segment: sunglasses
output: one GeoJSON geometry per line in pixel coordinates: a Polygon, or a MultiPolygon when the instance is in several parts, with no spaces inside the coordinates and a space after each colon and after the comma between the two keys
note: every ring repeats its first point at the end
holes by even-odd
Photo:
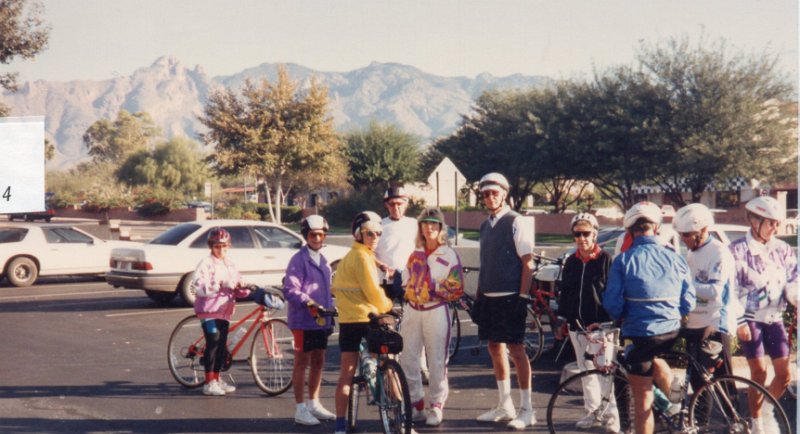
{"type": "Polygon", "coordinates": [[[482,192],[481,193],[484,198],[492,197],[495,197],[500,195],[500,192],[495,190],[487,190],[482,192]]]}
{"type": "Polygon", "coordinates": [[[371,231],[367,230],[369,231],[362,231],[362,235],[363,234],[370,237],[380,237],[382,234],[382,232],[378,231],[371,231]]]}
{"type": "Polygon", "coordinates": [[[397,207],[401,206],[406,205],[406,202],[402,201],[390,201],[386,203],[388,204],[387,205],[391,207],[397,207]]]}
{"type": "Polygon", "coordinates": [[[687,238],[699,236],[701,234],[698,232],[680,232],[679,235],[684,238],[687,238]]]}
{"type": "Polygon", "coordinates": [[[581,237],[585,238],[589,238],[592,236],[593,232],[589,231],[573,231],[573,236],[576,238],[581,238],[581,237]]]}
{"type": "Polygon", "coordinates": [[[308,234],[308,238],[325,238],[326,236],[327,235],[323,232],[311,232],[309,233],[308,234]]]}
{"type": "Polygon", "coordinates": [[[229,248],[230,246],[230,244],[215,244],[211,247],[214,248],[229,248]]]}

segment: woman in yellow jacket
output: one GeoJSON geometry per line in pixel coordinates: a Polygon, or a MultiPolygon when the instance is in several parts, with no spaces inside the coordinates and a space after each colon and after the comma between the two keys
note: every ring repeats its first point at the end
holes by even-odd
{"type": "Polygon", "coordinates": [[[341,363],[340,374],[335,396],[336,415],[335,434],[346,433],[346,414],[351,385],[358,360],[361,340],[367,336],[370,313],[381,314],[391,311],[393,304],[379,285],[379,278],[374,251],[377,245],[382,230],[380,217],[372,211],[365,211],[356,216],[352,224],[352,230],[355,240],[350,251],[339,262],[333,282],[332,289],[339,315],[339,342],[341,353],[341,363]]]}

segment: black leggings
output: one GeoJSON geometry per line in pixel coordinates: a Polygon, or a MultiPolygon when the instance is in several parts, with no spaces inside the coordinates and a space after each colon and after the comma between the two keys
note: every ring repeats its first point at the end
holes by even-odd
{"type": "Polygon", "coordinates": [[[227,357],[227,341],[229,325],[229,321],[220,319],[209,319],[202,322],[202,328],[206,343],[206,349],[203,359],[204,369],[206,373],[212,372],[219,373],[224,365],[227,357]]]}

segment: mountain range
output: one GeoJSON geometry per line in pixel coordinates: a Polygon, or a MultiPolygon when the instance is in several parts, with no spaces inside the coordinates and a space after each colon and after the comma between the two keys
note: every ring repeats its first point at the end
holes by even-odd
{"type": "MultiPolygon", "coordinates": [[[[190,70],[173,56],[162,56],[149,66],[138,69],[128,76],[119,76],[101,81],[77,80],[65,82],[39,80],[21,83],[16,93],[2,92],[0,102],[10,107],[12,116],[45,116],[45,136],[56,145],[56,157],[47,164],[50,169],[68,167],[88,158],[81,137],[88,127],[99,119],[115,119],[120,109],[130,112],[148,112],[167,138],[185,136],[196,140],[205,127],[197,120],[211,91],[224,87],[239,89],[246,79],[276,81],[278,64],[267,63],[227,76],[209,77],[200,65],[190,70]]],[[[295,64],[285,64],[291,78],[300,82],[301,88],[308,86],[312,76],[329,89],[331,114],[339,131],[362,127],[374,120],[396,124],[405,131],[419,136],[422,143],[449,134],[457,127],[462,115],[469,113],[476,96],[489,89],[527,88],[541,86],[549,81],[548,77],[516,75],[497,77],[484,73],[473,78],[436,76],[407,65],[375,62],[367,66],[347,72],[322,72],[295,64]]]]}

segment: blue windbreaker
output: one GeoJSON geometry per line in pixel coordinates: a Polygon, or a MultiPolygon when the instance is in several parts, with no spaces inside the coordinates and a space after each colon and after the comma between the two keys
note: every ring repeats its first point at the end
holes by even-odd
{"type": "Polygon", "coordinates": [[[687,263],[679,254],[661,245],[655,236],[639,236],[634,239],[632,247],[615,258],[612,264],[605,292],[603,296],[603,306],[610,316],[617,320],[622,320],[622,336],[652,336],[659,335],[679,329],[681,317],[686,315],[695,308],[696,297],[687,263]]]}

